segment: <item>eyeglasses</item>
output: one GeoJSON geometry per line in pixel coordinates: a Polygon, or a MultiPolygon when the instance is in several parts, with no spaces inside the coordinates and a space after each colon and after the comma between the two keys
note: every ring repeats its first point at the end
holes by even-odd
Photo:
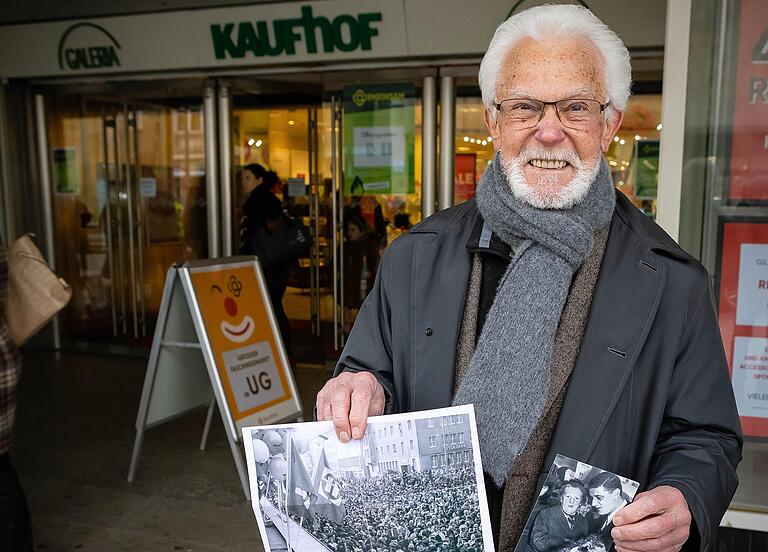
{"type": "Polygon", "coordinates": [[[575,98],[549,102],[532,99],[518,98],[504,99],[499,103],[492,104],[500,113],[505,124],[514,129],[525,129],[535,127],[543,117],[546,106],[553,105],[559,120],[565,127],[578,130],[588,128],[596,122],[602,112],[606,109],[610,102],[603,104],[596,100],[575,98]]]}

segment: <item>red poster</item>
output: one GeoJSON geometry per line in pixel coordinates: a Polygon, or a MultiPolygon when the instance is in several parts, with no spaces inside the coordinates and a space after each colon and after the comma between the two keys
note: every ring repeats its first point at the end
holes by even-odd
{"type": "Polygon", "coordinates": [[[740,5],[739,42],[737,58],[736,83],[730,170],[730,200],[768,200],[768,6],[765,0],[741,0],[740,5]]]}
{"type": "Polygon", "coordinates": [[[722,243],[720,269],[719,308],[719,322],[743,430],[746,435],[768,437],[768,223],[725,222],[722,227],[722,243]]]}
{"type": "Polygon", "coordinates": [[[467,201],[474,196],[476,185],[476,153],[459,153],[455,154],[454,199],[454,203],[457,204],[467,201]]]}

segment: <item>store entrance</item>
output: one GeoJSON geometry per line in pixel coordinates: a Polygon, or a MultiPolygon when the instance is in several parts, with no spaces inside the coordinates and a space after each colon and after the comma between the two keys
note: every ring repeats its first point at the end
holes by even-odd
{"type": "Polygon", "coordinates": [[[177,262],[207,256],[207,243],[202,106],[193,102],[182,105],[129,101],[105,101],[87,96],[58,94],[49,97],[47,112],[51,156],[55,243],[57,270],[73,287],[73,300],[61,315],[61,338],[66,346],[91,349],[119,350],[125,347],[141,350],[150,345],[168,267],[177,262]]]}
{"type": "MultiPolygon", "coordinates": [[[[395,238],[421,219],[420,173],[421,113],[415,85],[408,81],[391,84],[348,84],[352,79],[337,76],[331,81],[284,83],[284,93],[267,96],[253,91],[267,88],[252,80],[233,87],[232,129],[235,221],[241,220],[246,199],[241,172],[254,162],[276,173],[279,178],[272,191],[288,215],[309,227],[315,240],[308,254],[297,259],[289,269],[282,302],[291,326],[291,355],[295,363],[329,366],[334,365],[364,299],[372,286],[382,254],[395,238]],[[396,99],[372,101],[368,109],[360,109],[353,99],[361,105],[363,96],[396,99]]],[[[273,91],[280,85],[272,81],[268,87],[273,91]]]]}

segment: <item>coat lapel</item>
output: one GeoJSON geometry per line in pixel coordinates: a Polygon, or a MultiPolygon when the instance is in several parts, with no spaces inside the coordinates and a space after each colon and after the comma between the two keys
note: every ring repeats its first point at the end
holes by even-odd
{"type": "MultiPolygon", "coordinates": [[[[466,244],[477,216],[477,209],[472,205],[467,208],[463,216],[452,223],[459,226],[447,231],[433,232],[433,236],[425,236],[419,243],[414,253],[411,293],[411,333],[413,341],[412,390],[412,404],[407,405],[410,411],[444,407],[452,402],[456,354],[456,348],[464,307],[465,297],[471,265],[471,258],[466,249],[466,244]]],[[[418,232],[431,233],[428,227],[418,232]]]]}
{"type": "Polygon", "coordinates": [[[566,396],[556,429],[551,442],[546,466],[558,452],[582,461],[588,459],[604,427],[621,395],[624,386],[633,369],[657,312],[665,281],[665,266],[657,260],[646,244],[639,240],[618,215],[614,216],[579,355],[570,379],[566,396]]]}

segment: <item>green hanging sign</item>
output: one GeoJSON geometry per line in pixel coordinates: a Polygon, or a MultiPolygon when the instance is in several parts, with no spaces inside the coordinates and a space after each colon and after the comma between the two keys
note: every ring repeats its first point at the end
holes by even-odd
{"type": "Polygon", "coordinates": [[[659,160],[660,140],[641,140],[636,142],[636,153],[635,157],[636,169],[636,175],[635,196],[639,199],[655,199],[657,195],[658,181],[659,160]]]}
{"type": "Polygon", "coordinates": [[[68,194],[74,194],[78,193],[78,179],[77,155],[75,148],[53,148],[52,152],[53,168],[52,172],[54,183],[54,188],[57,193],[68,194]]]}
{"type": "Polygon", "coordinates": [[[415,87],[409,84],[396,85],[351,85],[343,88],[343,123],[345,164],[344,193],[348,195],[391,194],[414,194],[415,108],[415,87]]]}

